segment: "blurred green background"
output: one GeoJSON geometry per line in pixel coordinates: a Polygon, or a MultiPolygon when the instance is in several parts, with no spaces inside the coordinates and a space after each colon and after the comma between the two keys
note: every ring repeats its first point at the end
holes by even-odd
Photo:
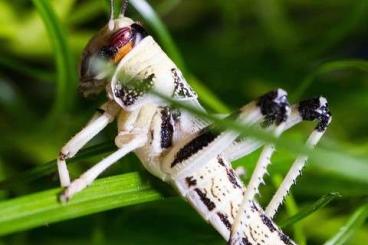
{"type": "MultiPolygon", "coordinates": [[[[299,209],[309,206],[322,196],[331,192],[339,192],[342,196],[298,223],[285,229],[289,235],[302,244],[321,244],[336,234],[358,208],[367,203],[368,189],[368,62],[368,0],[298,0],[206,0],[153,0],[149,2],[163,23],[158,22],[154,15],[142,7],[145,1],[132,0],[126,15],[142,22],[184,71],[189,81],[197,90],[205,106],[210,112],[219,113],[234,110],[263,93],[280,86],[289,92],[291,102],[322,94],[328,98],[333,116],[333,122],[320,146],[336,158],[320,157],[312,160],[292,191],[294,199],[288,201],[288,208],[282,208],[276,220],[283,220],[299,209]],[[172,38],[165,33],[167,28],[172,38]]],[[[55,158],[61,146],[84,125],[104,99],[104,95],[94,100],[84,100],[77,95],[77,65],[84,46],[92,35],[108,21],[109,9],[108,0],[60,0],[56,1],[38,0],[0,0],[0,180],[5,180],[20,173],[25,173],[55,158]]],[[[222,238],[194,212],[188,204],[174,194],[174,190],[151,177],[143,175],[165,199],[116,209],[8,235],[0,239],[0,244],[223,244],[222,238]]],[[[7,200],[58,186],[57,174],[53,171],[34,180],[1,185],[1,201],[7,200]]],[[[296,153],[281,148],[276,154],[270,172],[272,176],[285,174],[296,153]]],[[[145,174],[136,157],[129,155],[106,172],[105,176],[135,171],[145,174]]],[[[368,227],[364,221],[367,211],[360,218],[361,227],[354,223],[352,236],[346,244],[368,244],[368,227]]],[[[314,125],[309,122],[285,134],[289,142],[303,143],[314,125]]],[[[70,167],[73,178],[103,157],[97,153],[81,159],[70,167]]],[[[116,127],[114,123],[88,145],[113,141],[116,127]]],[[[267,177],[260,203],[265,203],[275,190],[274,179],[267,177]]],[[[253,168],[259,152],[235,162],[235,164],[253,168]]]]}

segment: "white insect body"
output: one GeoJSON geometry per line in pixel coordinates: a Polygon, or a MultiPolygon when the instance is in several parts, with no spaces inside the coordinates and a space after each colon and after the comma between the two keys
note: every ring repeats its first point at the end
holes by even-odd
{"type": "MultiPolygon", "coordinates": [[[[185,80],[180,71],[154,40],[146,33],[141,25],[121,14],[118,19],[111,18],[110,22],[90,41],[85,50],[81,65],[81,92],[85,95],[95,94],[106,88],[108,100],[82,131],[73,137],[62,149],[58,158],[58,168],[61,185],[66,188],[60,197],[62,201],[66,201],[93,182],[103,171],[130,152],[135,152],[144,166],[148,171],[162,180],[171,184],[198,212],[207,221],[231,244],[295,244],[273,223],[272,218],[303,167],[307,157],[303,156],[298,157],[280,188],[264,212],[255,199],[275,147],[271,144],[265,145],[247,188],[231,166],[231,162],[261,147],[263,143],[255,139],[240,137],[238,132],[222,131],[210,124],[183,110],[170,107],[168,102],[150,91],[154,91],[203,111],[194,92],[185,80]],[[74,156],[82,147],[116,117],[118,124],[118,133],[114,142],[119,149],[94,166],[71,183],[65,160],[74,156]],[[111,77],[105,66],[96,65],[101,58],[105,63],[115,66],[111,77]]],[[[290,107],[285,90],[277,89],[242,107],[238,112],[228,116],[232,120],[249,125],[258,125],[278,136],[287,129],[304,120],[317,120],[318,124],[307,143],[311,148],[317,143],[325,131],[331,119],[326,100],[322,97],[304,101],[290,107]]]]}

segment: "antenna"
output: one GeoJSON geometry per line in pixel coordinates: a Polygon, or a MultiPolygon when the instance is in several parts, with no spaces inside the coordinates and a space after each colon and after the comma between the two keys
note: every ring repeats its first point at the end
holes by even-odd
{"type": "Polygon", "coordinates": [[[123,0],[120,14],[122,16],[124,16],[127,8],[128,6],[129,0],[123,0]]]}
{"type": "Polygon", "coordinates": [[[109,30],[111,31],[113,30],[115,26],[114,19],[114,0],[110,0],[110,19],[108,25],[109,30]]]}

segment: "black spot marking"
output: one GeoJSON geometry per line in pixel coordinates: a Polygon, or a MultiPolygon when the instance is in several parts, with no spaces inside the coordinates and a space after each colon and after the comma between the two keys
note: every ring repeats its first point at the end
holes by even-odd
{"type": "Polygon", "coordinates": [[[141,97],[149,90],[153,87],[153,84],[154,74],[150,74],[145,80],[139,81],[133,80],[128,83],[120,82],[119,83],[115,85],[114,91],[114,95],[121,100],[124,105],[127,106],[133,105],[139,97],[141,97]]]}
{"type": "Polygon", "coordinates": [[[194,176],[188,176],[190,177],[186,177],[185,180],[188,186],[189,187],[198,185],[197,184],[197,180],[192,177],[194,176]]]}
{"type": "Polygon", "coordinates": [[[242,188],[240,184],[239,184],[235,174],[234,170],[228,167],[226,167],[227,176],[229,180],[233,185],[234,188],[240,188],[240,189],[242,188]]]}
{"type": "Polygon", "coordinates": [[[220,212],[217,212],[217,215],[228,230],[231,230],[231,226],[232,226],[229,220],[228,221],[228,216],[220,212]]]}
{"type": "Polygon", "coordinates": [[[223,159],[221,158],[223,157],[218,156],[217,158],[218,162],[221,166],[225,167],[225,164],[223,159]]]}
{"type": "Polygon", "coordinates": [[[198,136],[193,139],[177,152],[173,162],[171,163],[171,167],[173,167],[177,164],[189,158],[200,150],[205,147],[213,141],[218,135],[218,133],[215,133],[210,130],[207,128],[200,132],[198,136]]]}
{"type": "Polygon", "coordinates": [[[261,218],[264,225],[266,225],[271,232],[274,232],[276,229],[271,220],[271,219],[264,214],[261,214],[261,218]]]}
{"type": "Polygon", "coordinates": [[[312,121],[314,120],[318,120],[318,123],[316,127],[316,130],[320,132],[325,131],[330,121],[331,115],[330,110],[329,112],[328,104],[321,105],[320,98],[321,97],[316,97],[318,98],[314,98],[307,100],[305,100],[299,103],[299,109],[298,107],[299,112],[303,119],[304,120],[312,121]]]}
{"type": "Polygon", "coordinates": [[[174,130],[171,120],[171,113],[169,108],[167,107],[166,107],[161,110],[161,148],[170,148],[168,147],[172,146],[172,142],[174,130]]]}
{"type": "Polygon", "coordinates": [[[231,208],[230,213],[232,218],[235,219],[234,211],[234,207],[232,202],[230,202],[230,210],[231,208]]]}
{"type": "Polygon", "coordinates": [[[249,240],[245,237],[243,237],[242,240],[242,245],[252,245],[251,241],[250,243],[249,240]]]}
{"type": "Polygon", "coordinates": [[[220,199],[219,198],[215,193],[214,191],[215,183],[215,179],[213,178],[211,178],[211,190],[210,188],[211,193],[213,196],[214,197],[218,199],[220,201],[222,200],[220,199]]]}
{"type": "Polygon", "coordinates": [[[210,211],[211,211],[216,207],[215,203],[210,200],[205,193],[203,193],[200,189],[196,188],[193,190],[197,193],[201,200],[208,209],[210,211]]]}
{"type": "Polygon", "coordinates": [[[174,95],[177,96],[186,98],[195,97],[196,97],[196,95],[194,91],[189,87],[184,84],[184,79],[181,74],[178,71],[176,68],[172,68],[171,70],[174,81],[175,86],[174,91],[174,95]]]}
{"type": "Polygon", "coordinates": [[[109,58],[114,57],[119,50],[119,48],[114,46],[105,46],[101,48],[98,54],[99,54],[100,57],[105,58],[109,58]]]}
{"type": "Polygon", "coordinates": [[[106,111],[100,108],[97,108],[96,111],[101,114],[104,114],[105,112],[106,111]]]}
{"type": "Polygon", "coordinates": [[[63,161],[69,158],[69,154],[65,154],[61,152],[59,152],[59,160],[63,161]]]}
{"type": "Polygon", "coordinates": [[[181,111],[177,109],[173,109],[171,112],[172,117],[175,123],[179,122],[181,117],[181,111]]]}
{"type": "Polygon", "coordinates": [[[294,244],[288,236],[281,232],[278,232],[278,234],[280,238],[285,244],[290,245],[294,245],[294,244]]]}
{"type": "Polygon", "coordinates": [[[134,46],[135,46],[148,35],[148,34],[144,28],[139,24],[135,23],[134,22],[131,26],[131,28],[133,36],[134,42],[134,46]]]}
{"type": "Polygon", "coordinates": [[[287,109],[289,106],[286,95],[278,94],[282,90],[277,89],[277,90],[272,91],[260,97],[257,103],[258,107],[259,106],[262,113],[265,117],[263,124],[264,127],[267,127],[274,123],[277,125],[287,120],[287,109]]]}
{"type": "MultiPolygon", "coordinates": [[[[150,130],[150,137],[151,137],[151,141],[153,141],[154,140],[154,130],[150,130]]],[[[152,143],[152,142],[151,143],[152,143]]]]}
{"type": "Polygon", "coordinates": [[[253,241],[257,241],[256,238],[255,238],[253,233],[257,234],[258,233],[254,230],[253,230],[251,226],[249,226],[249,233],[253,241]]]}
{"type": "Polygon", "coordinates": [[[252,200],[250,203],[250,207],[252,212],[257,212],[260,210],[258,208],[252,200]]]}

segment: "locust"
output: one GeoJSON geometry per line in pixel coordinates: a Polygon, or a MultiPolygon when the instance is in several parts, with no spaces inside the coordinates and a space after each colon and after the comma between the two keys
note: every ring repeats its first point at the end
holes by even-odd
{"type": "MultiPolygon", "coordinates": [[[[307,156],[302,154],[297,157],[268,205],[263,209],[256,199],[276,146],[272,143],[267,143],[236,131],[223,129],[187,110],[175,107],[161,95],[205,113],[196,93],[184,78],[180,70],[147,32],[141,24],[125,16],[128,0],[124,0],[119,16],[114,16],[114,5],[112,0],[110,20],[89,42],[83,52],[80,68],[80,91],[85,97],[106,92],[107,100],[97,111],[87,125],[63,146],[57,159],[58,174],[63,191],[60,196],[61,202],[66,202],[89,185],[105,170],[129,153],[134,152],[148,172],[175,188],[181,196],[188,201],[204,220],[211,224],[229,244],[296,244],[277,225],[273,220],[276,213],[307,161],[307,156]],[[71,181],[65,160],[72,158],[90,140],[115,119],[117,123],[117,135],[115,139],[117,150],[93,166],[76,179],[71,181]],[[262,147],[260,157],[248,183],[244,184],[230,163],[262,147]],[[99,65],[101,60],[111,68],[99,65]]],[[[256,127],[278,137],[286,130],[304,121],[316,121],[316,126],[306,142],[307,147],[313,148],[324,134],[332,119],[326,98],[320,96],[290,105],[287,98],[287,93],[282,89],[275,89],[248,103],[232,114],[225,116],[225,120],[232,120],[240,124],[256,127]]]]}

